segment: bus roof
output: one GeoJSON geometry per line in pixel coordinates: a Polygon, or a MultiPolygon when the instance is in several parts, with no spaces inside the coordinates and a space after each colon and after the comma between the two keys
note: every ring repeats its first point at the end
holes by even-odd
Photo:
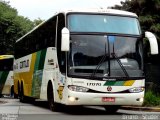
{"type": "Polygon", "coordinates": [[[29,34],[33,31],[35,30],[45,22],[47,21],[44,21],[38,25],[31,30],[27,33],[21,37],[17,40],[15,41],[17,42],[21,40],[23,38],[29,34]]]}
{"type": "Polygon", "coordinates": [[[15,57],[12,55],[0,55],[0,60],[4,59],[8,59],[13,58],[15,57]]]}
{"type": "MultiPolygon", "coordinates": [[[[81,13],[97,13],[104,14],[102,13],[107,14],[105,13],[110,14],[121,15],[128,16],[139,17],[134,13],[122,10],[112,9],[97,8],[93,8],[91,9],[78,9],[68,10],[64,10],[62,13],[69,14],[67,13],[72,13],[76,12],[81,13]]],[[[62,12],[59,12],[57,13],[61,13],[62,12]]]]}
{"type": "Polygon", "coordinates": [[[128,16],[135,17],[139,17],[134,13],[122,10],[112,9],[97,8],[86,9],[82,8],[84,9],[76,9],[68,10],[64,10],[60,12],[56,12],[52,17],[45,21],[44,21],[37,26],[35,27],[30,31],[23,36],[19,38],[16,42],[20,41],[20,40],[29,34],[33,31],[40,27],[42,25],[54,16],[58,15],[60,13],[68,14],[71,13],[88,13],[99,14],[97,13],[102,14],[106,14],[119,15],[128,16]]]}

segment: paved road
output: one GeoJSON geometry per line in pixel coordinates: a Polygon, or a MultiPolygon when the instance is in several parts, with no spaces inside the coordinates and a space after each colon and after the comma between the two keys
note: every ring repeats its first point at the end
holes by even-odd
{"type": "Polygon", "coordinates": [[[117,113],[113,114],[107,114],[104,109],[105,108],[99,107],[93,107],[89,106],[83,107],[76,107],[66,108],[61,112],[54,112],[50,111],[47,105],[47,102],[43,101],[37,101],[34,103],[20,103],[18,99],[14,99],[0,98],[0,120],[72,120],[70,119],[75,120],[129,120],[127,119],[134,120],[144,119],[153,120],[159,120],[160,118],[160,112],[146,112],[140,111],[122,110],[120,109],[117,113]]]}

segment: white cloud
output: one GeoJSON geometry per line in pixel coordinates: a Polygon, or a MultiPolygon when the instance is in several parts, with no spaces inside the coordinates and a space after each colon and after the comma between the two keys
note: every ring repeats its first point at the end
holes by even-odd
{"type": "Polygon", "coordinates": [[[88,8],[103,7],[107,8],[109,6],[114,6],[116,4],[120,4],[120,1],[125,1],[123,0],[4,0],[6,1],[10,1],[10,5],[18,10],[19,15],[21,15],[25,17],[27,17],[32,20],[37,19],[38,17],[42,19],[46,19],[53,15],[55,12],[64,9],[82,8],[88,8]]]}

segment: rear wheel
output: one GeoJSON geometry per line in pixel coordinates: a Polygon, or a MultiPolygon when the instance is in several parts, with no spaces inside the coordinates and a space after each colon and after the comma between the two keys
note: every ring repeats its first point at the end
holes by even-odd
{"type": "Polygon", "coordinates": [[[13,97],[14,97],[14,86],[12,84],[10,91],[10,96],[13,97]]]}
{"type": "Polygon", "coordinates": [[[48,102],[50,110],[55,111],[59,111],[59,107],[58,102],[57,104],[54,100],[53,88],[51,83],[49,83],[47,89],[47,94],[48,102]]]}
{"type": "Polygon", "coordinates": [[[20,94],[21,90],[20,89],[20,85],[18,81],[18,96],[17,94],[18,98],[20,98],[20,94]]]}
{"type": "Polygon", "coordinates": [[[20,96],[20,102],[27,102],[25,101],[26,99],[25,98],[23,86],[23,83],[21,83],[20,96]]]}
{"type": "Polygon", "coordinates": [[[18,97],[18,93],[17,95],[14,91],[14,98],[17,99],[18,97]]]}

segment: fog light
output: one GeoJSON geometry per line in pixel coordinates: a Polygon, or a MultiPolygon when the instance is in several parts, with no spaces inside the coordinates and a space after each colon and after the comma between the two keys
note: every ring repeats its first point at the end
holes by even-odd
{"type": "Polygon", "coordinates": [[[77,98],[69,96],[68,99],[69,97],[69,101],[73,102],[77,100],[75,99],[77,98]]]}
{"type": "Polygon", "coordinates": [[[138,101],[143,102],[144,100],[144,98],[140,98],[140,100],[138,101]]]}
{"type": "Polygon", "coordinates": [[[144,91],[144,87],[134,87],[136,88],[132,88],[128,90],[132,93],[136,93],[143,92],[144,91]]]}

